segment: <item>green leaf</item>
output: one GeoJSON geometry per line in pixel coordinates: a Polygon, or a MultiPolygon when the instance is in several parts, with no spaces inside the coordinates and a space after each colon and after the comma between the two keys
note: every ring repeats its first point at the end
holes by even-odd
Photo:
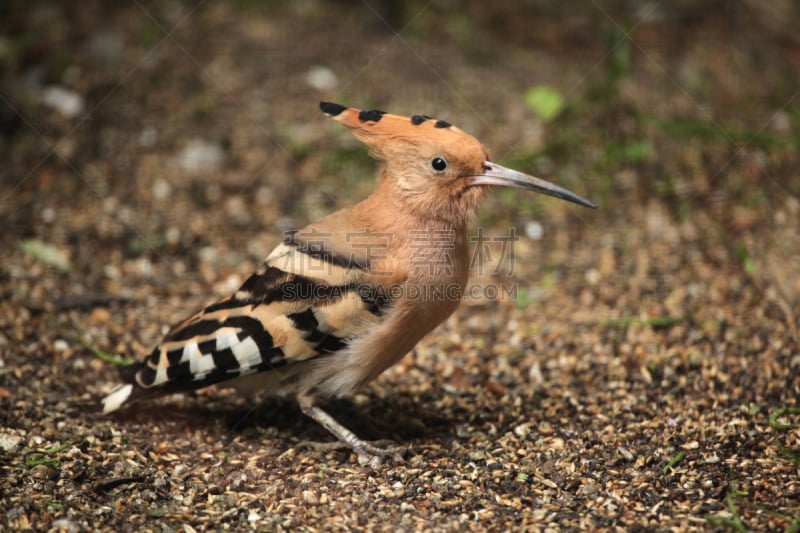
{"type": "Polygon", "coordinates": [[[529,88],[525,95],[525,104],[534,114],[544,122],[548,122],[557,117],[563,111],[565,104],[564,99],[557,90],[547,86],[540,85],[529,88]]]}
{"type": "Polygon", "coordinates": [[[662,470],[662,473],[665,475],[675,468],[681,461],[683,461],[686,456],[686,451],[681,451],[670,460],[662,470]]]}
{"type": "Polygon", "coordinates": [[[800,468],[800,458],[787,448],[780,442],[776,442],[775,445],[779,452],[787,459],[797,468],[800,468]]]}
{"type": "Polygon", "coordinates": [[[37,239],[29,239],[21,241],[20,247],[22,251],[30,255],[39,262],[57,269],[63,272],[68,272],[71,268],[71,264],[67,255],[55,246],[37,239]]]}
{"type": "Polygon", "coordinates": [[[742,267],[742,268],[747,274],[752,275],[756,274],[757,270],[756,264],[751,257],[748,249],[744,242],[740,242],[736,244],[736,253],[742,267]]]}
{"type": "Polygon", "coordinates": [[[25,460],[26,466],[30,468],[37,466],[42,464],[54,467],[56,468],[60,466],[60,460],[57,458],[53,458],[45,457],[41,454],[34,454],[25,460]]]}
{"type": "Polygon", "coordinates": [[[83,347],[91,351],[96,357],[116,365],[124,367],[130,366],[136,363],[135,360],[109,353],[101,350],[80,336],[77,336],[76,339],[83,347]]]}
{"type": "Polygon", "coordinates": [[[599,325],[605,327],[623,329],[633,326],[648,326],[654,329],[664,329],[687,322],[689,319],[682,317],[659,316],[657,317],[651,317],[646,319],[642,319],[633,317],[626,317],[611,319],[602,319],[598,321],[599,325]]]}
{"type": "Polygon", "coordinates": [[[623,156],[626,161],[633,162],[640,162],[649,158],[654,152],[652,143],[648,140],[644,140],[642,141],[634,142],[625,146],[623,150],[623,156]]]}
{"type": "Polygon", "coordinates": [[[788,406],[786,407],[782,407],[772,412],[769,417],[769,426],[773,429],[780,431],[786,431],[800,428],[800,423],[792,423],[786,424],[778,422],[778,419],[787,415],[793,415],[800,414],[800,407],[792,407],[788,406]]]}

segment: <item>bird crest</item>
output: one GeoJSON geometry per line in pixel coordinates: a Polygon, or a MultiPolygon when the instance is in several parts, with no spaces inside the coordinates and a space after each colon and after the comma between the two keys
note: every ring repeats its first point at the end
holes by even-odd
{"type": "Polygon", "coordinates": [[[427,152],[440,153],[464,164],[478,166],[488,158],[488,151],[477,139],[447,121],[436,119],[429,116],[416,114],[411,116],[395,115],[379,110],[362,110],[329,102],[320,102],[320,109],[333,119],[351,129],[355,136],[369,147],[371,152],[376,158],[389,162],[407,162],[409,153],[427,152]]]}

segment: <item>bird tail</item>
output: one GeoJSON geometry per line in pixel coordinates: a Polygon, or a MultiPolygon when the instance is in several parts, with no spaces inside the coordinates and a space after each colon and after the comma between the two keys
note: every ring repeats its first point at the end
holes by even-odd
{"type": "Polygon", "coordinates": [[[124,404],[130,400],[134,392],[135,388],[134,384],[129,383],[118,386],[101,400],[100,411],[103,415],[117,410],[124,404]]]}
{"type": "Polygon", "coordinates": [[[124,405],[141,397],[148,395],[149,390],[140,386],[136,380],[136,374],[146,363],[136,363],[138,364],[120,369],[120,373],[123,383],[116,387],[102,399],[96,400],[95,410],[101,414],[107,414],[117,410],[124,405]]]}

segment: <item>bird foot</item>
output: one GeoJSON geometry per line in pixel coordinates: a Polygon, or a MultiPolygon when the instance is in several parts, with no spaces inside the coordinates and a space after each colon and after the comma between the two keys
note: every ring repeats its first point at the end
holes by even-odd
{"type": "Polygon", "coordinates": [[[298,444],[298,447],[306,447],[318,451],[325,451],[345,449],[349,449],[356,453],[360,465],[376,467],[383,463],[386,458],[390,458],[397,462],[402,462],[404,456],[408,449],[401,446],[395,446],[393,442],[388,440],[368,441],[359,440],[356,442],[347,442],[339,441],[327,442],[303,441],[298,444]]]}
{"type": "MultiPolygon", "coordinates": [[[[379,466],[385,457],[391,457],[400,462],[406,449],[398,447],[381,447],[381,444],[392,443],[388,441],[379,441],[372,443],[362,440],[351,431],[343,426],[327,413],[313,403],[313,398],[302,396],[298,398],[301,409],[305,414],[313,419],[337,438],[336,442],[322,444],[327,449],[339,449],[344,447],[352,449],[357,455],[359,464],[364,465],[379,466]]],[[[312,443],[310,447],[320,450],[319,443],[312,443]]]]}

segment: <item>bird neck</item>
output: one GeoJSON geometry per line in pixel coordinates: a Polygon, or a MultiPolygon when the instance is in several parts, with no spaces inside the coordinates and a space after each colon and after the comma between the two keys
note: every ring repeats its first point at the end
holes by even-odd
{"type": "Polygon", "coordinates": [[[384,174],[381,180],[373,193],[353,208],[356,214],[372,231],[394,233],[408,231],[447,231],[466,235],[467,224],[474,214],[483,192],[477,189],[465,190],[462,194],[454,195],[435,190],[422,193],[412,193],[402,188],[393,180],[384,174]]]}
{"type": "Polygon", "coordinates": [[[389,180],[384,179],[372,195],[352,208],[356,225],[376,234],[387,236],[388,250],[391,259],[383,270],[401,273],[397,279],[404,281],[408,280],[421,286],[443,286],[462,287],[467,281],[469,256],[468,252],[467,217],[439,216],[422,211],[393,186],[389,180]]]}

